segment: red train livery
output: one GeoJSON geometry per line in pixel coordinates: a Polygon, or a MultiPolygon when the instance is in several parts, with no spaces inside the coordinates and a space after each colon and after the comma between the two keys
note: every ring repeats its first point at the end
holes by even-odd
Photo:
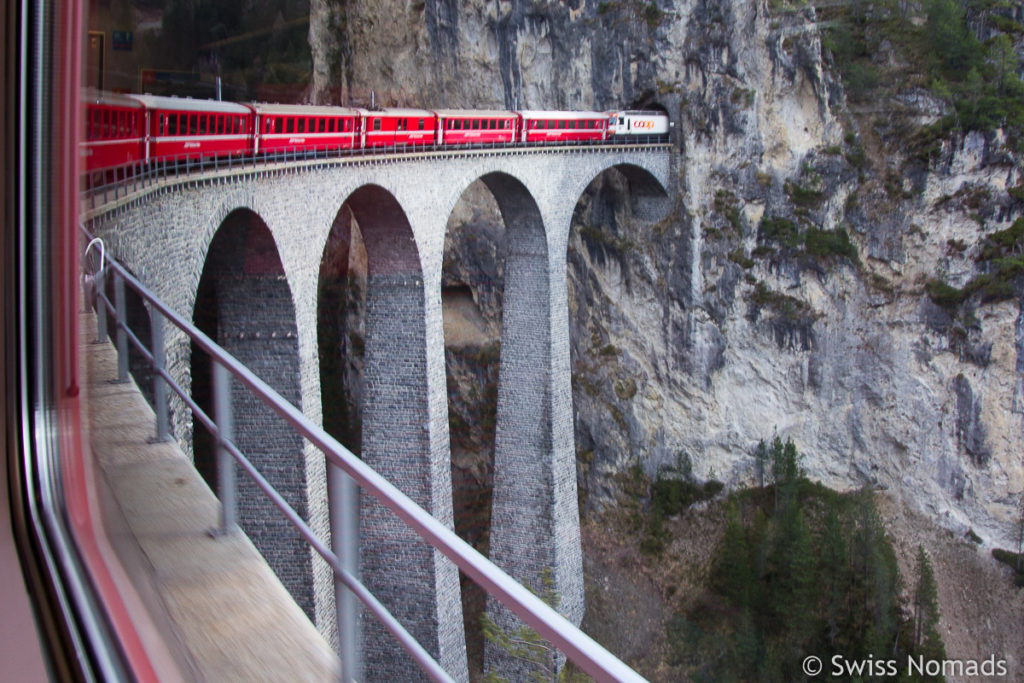
{"type": "Polygon", "coordinates": [[[338,107],[255,103],[248,104],[146,95],[116,95],[94,92],[86,93],[86,129],[80,152],[86,173],[155,160],[179,160],[285,152],[307,153],[325,150],[386,150],[446,146],[590,143],[646,137],[653,140],[666,139],[670,125],[665,113],[658,111],[635,112],[384,109],[374,110],[338,107]]]}

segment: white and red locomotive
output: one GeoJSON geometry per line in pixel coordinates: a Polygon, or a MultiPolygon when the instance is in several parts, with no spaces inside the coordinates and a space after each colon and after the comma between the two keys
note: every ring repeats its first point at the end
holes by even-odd
{"type": "Polygon", "coordinates": [[[327,106],[288,105],[257,103],[248,104],[146,95],[116,95],[92,92],[86,96],[86,127],[80,153],[87,173],[136,163],[159,160],[189,160],[283,152],[298,153],[331,150],[380,150],[425,147],[506,144],[576,144],[640,138],[665,139],[671,126],[665,113],[658,111],[544,111],[385,109],[373,110],[327,106]]]}

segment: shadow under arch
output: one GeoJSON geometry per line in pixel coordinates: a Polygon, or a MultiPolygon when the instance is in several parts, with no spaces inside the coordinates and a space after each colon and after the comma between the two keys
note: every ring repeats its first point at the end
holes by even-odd
{"type": "MultiPolygon", "coordinates": [[[[196,294],[193,323],[295,405],[301,407],[299,350],[294,301],[273,236],[265,222],[250,209],[235,209],[224,218],[210,242],[196,294]]],[[[233,380],[231,396],[237,446],[303,519],[308,517],[308,492],[302,439],[239,382],[233,380]]],[[[237,475],[239,523],[308,617],[315,621],[314,589],[310,549],[280,512],[247,475],[237,475]]],[[[211,358],[193,342],[191,346],[192,395],[202,409],[212,416],[212,381],[211,358]]],[[[211,434],[197,424],[193,427],[193,444],[196,468],[215,492],[217,488],[215,444],[211,434]]]]}
{"type": "Polygon", "coordinates": [[[595,176],[581,194],[575,206],[567,242],[567,282],[570,316],[569,324],[576,448],[589,465],[580,472],[582,511],[595,510],[594,501],[608,500],[616,492],[611,475],[622,467],[623,453],[633,453],[632,431],[637,420],[644,421],[643,409],[647,378],[679,369],[675,360],[692,356],[691,334],[685,315],[672,315],[673,308],[688,309],[693,301],[691,275],[695,262],[691,217],[682,201],[654,175],[634,164],[614,164],[595,176]],[[668,358],[666,370],[645,370],[644,364],[651,353],[668,358]]]}
{"type": "MultiPolygon", "coordinates": [[[[538,202],[524,183],[507,173],[491,172],[478,178],[492,194],[505,226],[503,257],[504,269],[501,315],[501,339],[497,398],[489,550],[489,557],[518,581],[540,593],[552,590],[560,596],[558,610],[577,624],[582,616],[582,572],[575,490],[575,464],[571,448],[563,447],[572,439],[570,422],[559,418],[569,413],[568,392],[559,389],[560,374],[556,371],[558,303],[554,300],[560,295],[558,268],[565,268],[561,256],[554,257],[549,248],[550,240],[538,202]]],[[[532,667],[489,641],[484,648],[485,669],[512,680],[526,680],[532,667]]],[[[516,633],[522,625],[508,610],[493,600],[487,600],[488,617],[506,634],[516,633]]]]}
{"type": "MultiPolygon", "coordinates": [[[[427,301],[420,255],[408,216],[392,193],[378,185],[364,185],[350,194],[336,216],[321,263],[318,314],[320,330],[339,324],[342,314],[325,287],[329,280],[352,274],[352,245],[361,241],[365,248],[365,335],[362,345],[362,379],[358,391],[361,404],[347,427],[350,441],[358,443],[362,459],[438,519],[450,525],[452,512],[448,441],[431,428],[432,396],[443,393],[443,377],[433,381],[429,367],[432,352],[427,327],[427,301]]],[[[424,543],[415,533],[369,495],[360,496],[360,557],[363,582],[431,655],[458,681],[466,678],[465,650],[457,568],[424,543]]],[[[397,655],[394,640],[371,614],[363,616],[363,665],[369,680],[419,680],[422,671],[406,654],[397,655]]],[[[332,349],[329,338],[318,342],[322,353],[332,357],[335,368],[344,363],[338,332],[332,349]]],[[[340,380],[322,373],[322,396],[338,394],[329,384],[340,380]]]]}
{"type": "MultiPolygon", "coordinates": [[[[606,184],[608,176],[621,178],[618,186],[620,195],[627,201],[631,214],[642,221],[653,222],[664,220],[674,207],[669,197],[668,191],[659,179],[646,169],[632,163],[621,163],[609,167],[593,178],[584,191],[584,195],[592,191],[597,185],[606,184]]],[[[576,210],[580,208],[580,201],[577,201],[576,210]]],[[[574,224],[577,218],[574,212],[574,224]]]]}
{"type": "MultiPolygon", "coordinates": [[[[502,338],[507,328],[505,318],[511,314],[513,321],[524,283],[546,289],[547,240],[537,205],[527,188],[516,178],[503,172],[491,172],[478,177],[464,187],[453,204],[446,225],[441,277],[441,295],[444,323],[445,363],[451,455],[455,531],[481,552],[496,557],[490,550],[493,481],[500,384],[502,338]],[[540,284],[517,274],[517,265],[531,259],[540,284]],[[507,293],[506,265],[512,263],[512,290],[507,293]],[[504,309],[505,294],[512,296],[512,311],[504,309]]],[[[473,675],[479,675],[484,663],[485,640],[479,625],[487,600],[485,591],[464,576],[461,583],[468,658],[473,675]]],[[[506,412],[511,397],[505,396],[506,412]]],[[[507,379],[506,388],[516,383],[507,379]]],[[[499,544],[510,541],[507,537],[499,540],[499,544]]]]}

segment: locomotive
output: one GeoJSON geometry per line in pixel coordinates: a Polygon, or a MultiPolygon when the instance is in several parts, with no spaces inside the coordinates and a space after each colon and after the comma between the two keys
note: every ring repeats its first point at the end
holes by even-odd
{"type": "Polygon", "coordinates": [[[88,172],[163,159],[179,160],[289,152],[302,153],[329,150],[367,150],[384,151],[413,148],[530,144],[577,144],[619,141],[666,141],[671,126],[664,111],[523,111],[392,108],[377,109],[257,103],[248,104],[161,96],[91,92],[86,95],[85,133],[80,149],[84,170],[88,172]]]}

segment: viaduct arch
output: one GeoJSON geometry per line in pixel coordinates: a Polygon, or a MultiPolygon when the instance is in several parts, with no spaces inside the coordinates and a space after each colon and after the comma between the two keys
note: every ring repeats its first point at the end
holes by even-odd
{"type": "MultiPolygon", "coordinates": [[[[452,527],[450,461],[441,300],[442,257],[447,219],[469,184],[480,178],[494,195],[506,225],[508,243],[501,347],[492,526],[492,559],[524,584],[536,586],[540,572],[549,567],[562,600],[558,610],[578,625],[584,613],[570,377],[566,259],[572,213],[588,185],[605,170],[617,167],[628,179],[639,206],[652,207],[671,184],[670,151],[610,149],[562,154],[535,152],[422,158],[393,163],[328,165],[243,172],[149,193],[116,211],[93,218],[91,228],[146,285],[178,311],[203,319],[209,287],[204,270],[223,270],[213,286],[218,304],[249,293],[274,304],[218,309],[216,325],[226,348],[263,375],[261,362],[272,357],[281,379],[265,378],[315,421],[323,420],[317,338],[319,276],[329,236],[344,208],[356,219],[365,240],[368,266],[362,440],[362,457],[438,518],[452,527]]],[[[415,538],[405,539],[383,512],[363,503],[361,532],[362,578],[457,680],[468,680],[457,570],[415,538]],[[424,587],[422,594],[409,593],[411,583],[424,587]]],[[[319,535],[329,537],[324,457],[307,444],[285,439],[267,455],[267,467],[287,470],[286,486],[295,486],[296,506],[319,535]]],[[[293,594],[329,639],[337,639],[333,617],[333,580],[326,565],[308,549],[296,551],[284,544],[267,555],[303,567],[293,594]]],[[[410,659],[395,655],[390,638],[367,624],[364,639],[368,671],[384,680],[413,679],[421,675],[410,659]]],[[[184,387],[201,380],[185,337],[168,327],[168,370],[184,387]]],[[[173,435],[202,464],[191,420],[181,402],[173,402],[173,435]]]]}

